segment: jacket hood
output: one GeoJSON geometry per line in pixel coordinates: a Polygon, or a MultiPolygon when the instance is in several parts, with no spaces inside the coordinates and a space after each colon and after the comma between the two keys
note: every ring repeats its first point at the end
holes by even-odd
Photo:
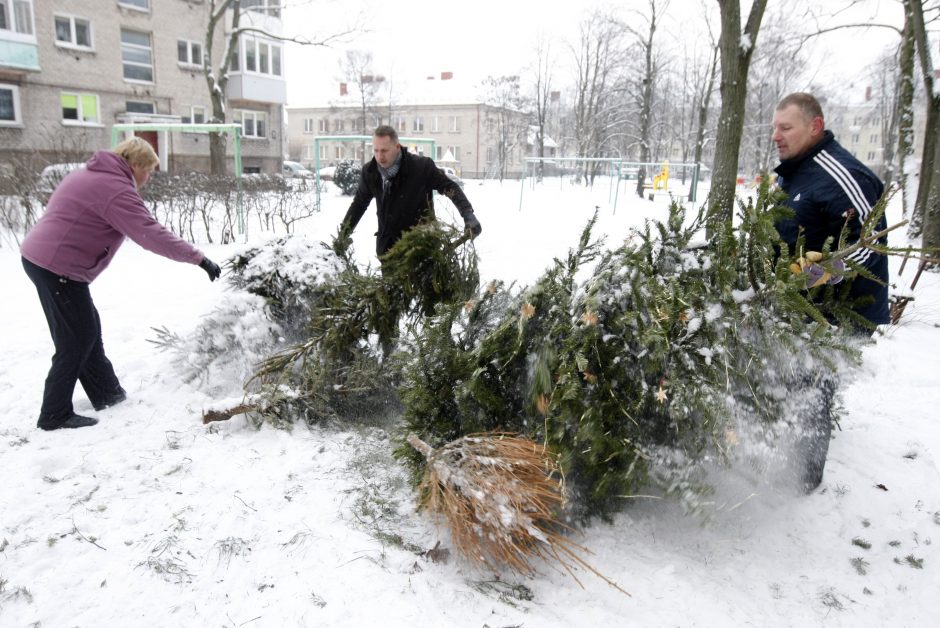
{"type": "Polygon", "coordinates": [[[85,163],[88,170],[100,172],[108,172],[116,174],[124,174],[132,181],[134,181],[132,169],[126,160],[118,154],[106,150],[102,150],[97,152],[85,163]]]}

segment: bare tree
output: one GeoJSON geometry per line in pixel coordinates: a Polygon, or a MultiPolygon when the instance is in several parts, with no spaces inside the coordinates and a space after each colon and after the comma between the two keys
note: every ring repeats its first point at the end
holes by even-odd
{"type": "Polygon", "coordinates": [[[484,94],[483,101],[488,106],[485,123],[488,136],[494,141],[496,153],[492,171],[502,182],[513,152],[522,145],[523,151],[527,141],[528,125],[527,119],[523,112],[525,105],[520,89],[520,81],[518,76],[490,77],[484,80],[483,85],[484,94]]]}
{"type": "MultiPolygon", "coordinates": [[[[903,215],[910,217],[912,212],[911,194],[908,193],[908,177],[907,165],[914,154],[914,111],[913,107],[915,92],[914,72],[915,64],[915,43],[911,11],[905,6],[905,21],[898,53],[898,74],[896,116],[898,121],[897,142],[897,175],[902,194],[903,215]]],[[[915,220],[911,220],[912,228],[915,220]]]]}
{"type": "MultiPolygon", "coordinates": [[[[668,7],[668,0],[647,0],[648,13],[634,12],[640,22],[646,22],[643,29],[636,29],[628,25],[624,27],[636,38],[643,61],[638,88],[634,93],[639,108],[639,162],[649,162],[651,158],[650,143],[655,93],[654,89],[660,69],[654,49],[654,38],[663,14],[668,7]]],[[[646,165],[640,167],[636,187],[636,194],[642,198],[646,174],[646,165]]]]}
{"type": "MultiPolygon", "coordinates": [[[[609,133],[614,124],[621,107],[613,103],[613,94],[617,88],[617,68],[623,66],[622,32],[624,26],[608,15],[594,12],[581,24],[579,40],[572,50],[575,67],[575,91],[573,117],[575,139],[578,157],[602,157],[604,142],[611,137],[609,133]]],[[[585,165],[583,170],[587,182],[592,181],[597,172],[596,166],[585,165]]]]}
{"type": "MultiPolygon", "coordinates": [[[[544,35],[540,35],[536,44],[535,56],[536,66],[533,73],[533,98],[536,132],[536,142],[538,158],[545,159],[545,140],[551,109],[553,86],[553,75],[554,61],[549,40],[544,35]]],[[[543,181],[544,169],[544,161],[539,161],[536,174],[538,182],[543,181]]]]}
{"type": "Polygon", "coordinates": [[[768,11],[761,26],[761,44],[755,50],[748,76],[748,92],[746,98],[745,123],[742,135],[742,153],[739,166],[746,172],[753,174],[768,171],[776,162],[776,150],[771,138],[770,125],[776,105],[785,95],[793,91],[802,74],[805,63],[804,54],[792,36],[792,32],[798,32],[799,24],[787,6],[773,11],[768,11]]]}
{"type": "Polygon", "coordinates": [[[709,198],[710,207],[709,232],[713,233],[718,223],[729,222],[733,214],[736,181],[741,140],[743,130],[748,71],[767,0],[754,0],[742,34],[740,0],[718,0],[721,22],[721,31],[719,42],[721,61],[721,91],[722,102],[717,134],[715,156],[709,198]]]}
{"type": "MultiPolygon", "coordinates": [[[[323,46],[342,40],[358,30],[354,27],[317,39],[309,39],[305,37],[287,37],[270,32],[256,25],[254,20],[248,19],[247,10],[259,13],[267,12],[278,15],[281,9],[280,3],[270,2],[264,7],[256,0],[206,0],[208,17],[203,47],[203,67],[212,109],[210,123],[223,123],[227,121],[226,96],[233,54],[237,55],[239,38],[245,33],[253,33],[273,40],[288,41],[304,45],[323,46]],[[217,34],[224,38],[223,51],[219,60],[213,58],[214,45],[217,34]]],[[[212,174],[224,174],[226,170],[225,161],[227,138],[225,134],[215,132],[209,134],[210,164],[212,174]]]]}
{"type": "MultiPolygon", "coordinates": [[[[359,104],[359,117],[357,125],[359,133],[363,135],[370,133],[370,121],[378,117],[377,110],[380,100],[380,93],[385,83],[385,78],[373,72],[373,57],[371,52],[355,50],[347,50],[343,66],[344,76],[353,88],[359,104]]],[[[365,140],[360,145],[364,159],[367,153],[365,140]]]]}
{"type": "MultiPolygon", "coordinates": [[[[905,10],[909,11],[927,99],[927,115],[923,157],[921,163],[919,188],[914,212],[920,211],[923,217],[923,247],[930,249],[940,248],[940,154],[940,144],[937,140],[937,135],[940,131],[940,95],[935,84],[936,78],[926,28],[924,3],[919,0],[904,0],[905,10]]],[[[930,8],[936,11],[939,7],[935,5],[930,8]]]]}

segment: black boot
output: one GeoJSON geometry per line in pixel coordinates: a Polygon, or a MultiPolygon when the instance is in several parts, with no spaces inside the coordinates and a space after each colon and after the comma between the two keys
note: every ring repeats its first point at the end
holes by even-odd
{"type": "Polygon", "coordinates": [[[64,421],[54,426],[37,425],[42,429],[48,431],[59,429],[72,429],[96,425],[99,421],[97,419],[76,414],[73,414],[64,421]]]}
{"type": "Polygon", "coordinates": [[[93,403],[93,406],[96,411],[100,411],[124,401],[127,399],[126,391],[119,389],[121,390],[103,401],[98,403],[93,403]]]}

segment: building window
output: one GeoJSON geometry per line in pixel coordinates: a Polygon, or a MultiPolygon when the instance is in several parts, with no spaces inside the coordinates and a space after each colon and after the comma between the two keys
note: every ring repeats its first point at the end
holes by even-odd
{"type": "Polygon", "coordinates": [[[878,142],[879,135],[877,134],[872,134],[870,137],[870,143],[875,144],[878,142]]]}
{"type": "Polygon", "coordinates": [[[432,124],[431,131],[434,132],[438,132],[441,130],[440,127],[440,117],[438,116],[433,116],[432,119],[432,124]]]}
{"type": "Polygon", "coordinates": [[[333,121],[333,133],[340,133],[345,131],[345,124],[343,120],[339,119],[333,121]]]}
{"type": "Polygon", "coordinates": [[[203,63],[202,46],[199,42],[179,39],[177,43],[178,57],[178,62],[180,65],[193,66],[197,66],[201,67],[203,63]]]}
{"type": "Polygon", "coordinates": [[[100,120],[98,102],[98,98],[96,94],[62,92],[60,95],[60,102],[62,114],[62,120],[63,124],[99,124],[100,120]]]}
{"type": "Polygon", "coordinates": [[[281,46],[267,41],[262,41],[252,38],[247,38],[241,43],[244,50],[244,66],[246,71],[277,76],[281,76],[282,72],[281,53],[281,46]]]}
{"type": "Polygon", "coordinates": [[[329,147],[325,144],[321,144],[320,147],[320,159],[323,160],[327,160],[328,158],[328,151],[329,147]]]}
{"type": "Polygon", "coordinates": [[[72,16],[60,15],[55,15],[54,20],[56,45],[67,47],[71,47],[92,50],[91,24],[89,20],[72,16]]]}
{"type": "Polygon", "coordinates": [[[19,98],[19,90],[18,86],[6,84],[0,84],[0,126],[16,125],[21,124],[19,98]]]}
{"type": "Polygon", "coordinates": [[[121,29],[121,47],[123,66],[123,75],[126,80],[146,82],[153,82],[153,60],[150,34],[131,30],[121,29]]]}
{"type": "Polygon", "coordinates": [[[312,134],[314,125],[314,118],[304,118],[303,123],[303,133],[308,134],[312,134]]]}
{"type": "Polygon", "coordinates": [[[206,120],[206,107],[202,106],[192,106],[188,112],[188,115],[182,115],[181,118],[182,123],[189,124],[203,124],[206,120]]]}
{"type": "Polygon", "coordinates": [[[0,30],[6,30],[25,35],[33,35],[32,0],[0,0],[0,30]]]}
{"type": "Polygon", "coordinates": [[[877,154],[873,151],[869,151],[871,152],[868,152],[868,159],[869,161],[873,161],[875,159],[876,155],[877,154]]]}
{"type": "Polygon", "coordinates": [[[324,134],[328,132],[328,120],[324,118],[318,119],[318,133],[324,134]]]}
{"type": "Polygon", "coordinates": [[[459,146],[448,146],[446,150],[450,151],[455,161],[460,162],[460,150],[459,146]]]}
{"type": "Polygon", "coordinates": [[[247,9],[269,15],[276,18],[280,18],[281,0],[242,0],[241,5],[242,9],[247,9]]]}
{"type": "Polygon", "coordinates": [[[396,130],[403,132],[407,130],[406,118],[403,116],[399,116],[396,120],[396,130]]]}
{"type": "Polygon", "coordinates": [[[450,132],[460,132],[460,116],[450,116],[450,126],[449,128],[450,132]]]}
{"type": "Polygon", "coordinates": [[[335,146],[334,151],[334,158],[338,160],[340,160],[344,158],[344,147],[342,146],[335,146]]]}
{"type": "Polygon", "coordinates": [[[434,157],[435,161],[440,161],[443,157],[443,147],[439,145],[438,144],[435,148],[435,155],[434,157]]]}
{"type": "Polygon", "coordinates": [[[855,144],[859,143],[860,139],[860,135],[858,134],[853,134],[852,137],[852,143],[855,144]]]}
{"type": "Polygon", "coordinates": [[[413,132],[423,132],[424,128],[424,122],[422,117],[415,117],[413,123],[413,132]]]}
{"type": "Polygon", "coordinates": [[[142,101],[126,101],[126,113],[155,114],[156,112],[154,103],[142,101]]]}
{"type": "Polygon", "coordinates": [[[118,4],[123,6],[137,10],[148,11],[150,10],[150,0],[118,0],[118,4]]]}
{"type": "Polygon", "coordinates": [[[267,116],[266,112],[246,110],[236,110],[234,114],[234,121],[241,124],[243,128],[243,137],[260,138],[267,138],[267,116]]]}

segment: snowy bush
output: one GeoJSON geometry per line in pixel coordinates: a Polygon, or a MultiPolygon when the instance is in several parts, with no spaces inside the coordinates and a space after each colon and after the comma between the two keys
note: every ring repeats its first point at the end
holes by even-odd
{"type": "Polygon", "coordinates": [[[309,319],[309,310],[320,305],[323,286],[328,283],[346,268],[342,259],[325,243],[311,240],[301,236],[286,236],[272,240],[260,247],[256,247],[232,257],[226,264],[230,270],[227,277],[234,287],[263,298],[271,309],[272,314],[290,338],[295,339],[301,336],[304,328],[309,319]]]}
{"type": "Polygon", "coordinates": [[[239,187],[244,221],[256,221],[262,230],[274,231],[280,224],[288,234],[292,231],[296,222],[312,215],[313,205],[309,197],[309,189],[291,186],[281,175],[255,175],[243,177],[240,181],[232,175],[211,175],[197,172],[179,173],[155,172],[150,181],[141,191],[141,195],[159,221],[178,235],[193,242],[204,239],[211,243],[217,240],[223,244],[232,242],[238,226],[239,187]]]}
{"type": "Polygon", "coordinates": [[[333,182],[341,189],[343,194],[349,196],[354,195],[359,183],[362,166],[359,162],[352,160],[344,160],[337,164],[333,178],[333,182]]]}

